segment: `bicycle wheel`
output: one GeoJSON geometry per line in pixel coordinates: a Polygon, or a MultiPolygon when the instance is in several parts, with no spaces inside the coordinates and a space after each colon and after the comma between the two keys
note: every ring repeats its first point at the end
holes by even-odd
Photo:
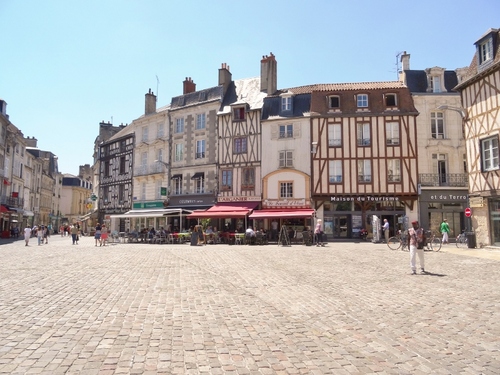
{"type": "Polygon", "coordinates": [[[467,237],[465,236],[463,236],[457,240],[456,245],[457,247],[462,248],[467,247],[468,243],[467,237]]]}
{"type": "Polygon", "coordinates": [[[436,251],[440,251],[442,244],[442,242],[440,238],[438,237],[434,237],[430,242],[430,244],[431,250],[436,251]]]}
{"type": "Polygon", "coordinates": [[[402,243],[402,242],[399,238],[394,236],[395,237],[390,237],[387,243],[387,246],[392,250],[397,250],[401,247],[402,243]]]}

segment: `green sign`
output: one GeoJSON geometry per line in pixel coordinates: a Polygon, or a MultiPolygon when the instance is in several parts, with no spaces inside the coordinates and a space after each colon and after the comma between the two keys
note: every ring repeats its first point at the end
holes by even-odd
{"type": "Polygon", "coordinates": [[[160,190],[161,196],[166,196],[167,194],[167,188],[165,187],[161,187],[160,190]]]}
{"type": "Polygon", "coordinates": [[[93,193],[92,193],[90,198],[91,198],[92,201],[96,201],[97,200],[97,196],[93,193]]]}
{"type": "Polygon", "coordinates": [[[133,209],[137,209],[154,208],[163,208],[163,201],[154,201],[150,202],[139,202],[133,203],[133,209]]]}

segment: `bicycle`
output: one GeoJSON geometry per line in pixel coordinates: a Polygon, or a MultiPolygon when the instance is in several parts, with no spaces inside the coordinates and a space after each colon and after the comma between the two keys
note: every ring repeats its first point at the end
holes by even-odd
{"type": "Polygon", "coordinates": [[[430,231],[426,231],[426,236],[427,240],[426,245],[427,249],[433,251],[440,251],[440,250],[442,246],[442,242],[441,238],[430,231]]]}
{"type": "Polygon", "coordinates": [[[403,251],[409,251],[409,248],[407,244],[407,236],[400,231],[397,232],[399,233],[395,236],[390,237],[387,243],[387,246],[392,250],[396,250],[400,249],[403,251]]]}
{"type": "Polygon", "coordinates": [[[463,230],[461,234],[459,234],[456,238],[456,244],[457,248],[466,247],[468,246],[468,242],[467,237],[465,233],[465,230],[463,230]]]}

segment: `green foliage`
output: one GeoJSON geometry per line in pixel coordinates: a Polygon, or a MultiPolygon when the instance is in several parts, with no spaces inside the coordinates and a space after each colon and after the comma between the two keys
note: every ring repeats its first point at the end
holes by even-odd
{"type": "Polygon", "coordinates": [[[202,226],[204,232],[207,228],[207,227],[211,221],[211,219],[209,218],[205,218],[200,220],[200,223],[202,226]]]}

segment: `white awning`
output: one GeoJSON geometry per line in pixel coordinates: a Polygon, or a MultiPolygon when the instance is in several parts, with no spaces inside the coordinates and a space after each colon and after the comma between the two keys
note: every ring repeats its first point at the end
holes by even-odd
{"type": "Polygon", "coordinates": [[[28,210],[24,210],[24,211],[23,215],[26,216],[34,216],[34,213],[32,211],[28,210]]]}
{"type": "Polygon", "coordinates": [[[192,210],[180,209],[152,209],[148,210],[131,210],[123,214],[111,215],[110,216],[111,219],[130,218],[138,218],[159,217],[177,215],[186,215],[192,213],[192,210]]]}

